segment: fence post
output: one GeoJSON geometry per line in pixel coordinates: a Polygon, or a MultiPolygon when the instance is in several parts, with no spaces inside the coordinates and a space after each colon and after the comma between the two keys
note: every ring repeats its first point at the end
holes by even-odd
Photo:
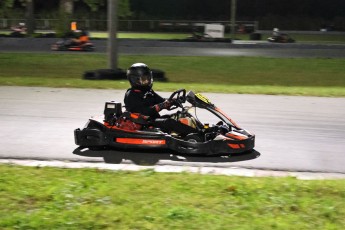
{"type": "Polygon", "coordinates": [[[258,30],[258,27],[259,29],[258,21],[254,21],[254,32],[258,30]]]}
{"type": "Polygon", "coordinates": [[[118,61],[117,59],[118,55],[117,44],[117,0],[108,0],[108,49],[108,65],[110,69],[116,70],[118,65],[118,61]]]}
{"type": "Polygon", "coordinates": [[[235,34],[236,18],[236,0],[231,0],[231,39],[234,40],[235,38],[235,34]]]}

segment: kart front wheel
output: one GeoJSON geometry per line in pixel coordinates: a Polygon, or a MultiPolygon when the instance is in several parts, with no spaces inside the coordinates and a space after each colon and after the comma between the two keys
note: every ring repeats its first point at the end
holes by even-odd
{"type": "Polygon", "coordinates": [[[84,51],[89,52],[94,51],[94,47],[90,46],[85,46],[83,49],[84,51]]]}

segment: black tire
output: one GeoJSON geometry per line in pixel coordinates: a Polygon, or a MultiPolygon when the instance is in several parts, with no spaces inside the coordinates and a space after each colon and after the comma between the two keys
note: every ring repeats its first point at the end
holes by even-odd
{"type": "Polygon", "coordinates": [[[69,49],[64,45],[58,45],[58,50],[61,51],[66,51],[69,49]]]}
{"type": "Polygon", "coordinates": [[[86,71],[83,76],[84,79],[91,80],[125,80],[126,78],[126,73],[124,70],[120,69],[115,70],[111,69],[97,69],[99,70],[90,71],[86,71]]]}
{"type": "Polygon", "coordinates": [[[188,134],[184,139],[185,141],[195,143],[199,142],[203,142],[202,138],[197,134],[191,133],[193,134],[188,134]]]}
{"type": "Polygon", "coordinates": [[[262,39],[262,35],[259,33],[251,33],[250,36],[250,40],[254,40],[257,41],[262,39]]]}
{"type": "Polygon", "coordinates": [[[157,164],[159,161],[159,159],[155,158],[149,158],[145,159],[131,159],[132,162],[137,165],[145,166],[149,166],[157,164]]]}
{"type": "Polygon", "coordinates": [[[92,46],[85,46],[84,49],[85,50],[83,51],[90,52],[94,51],[94,47],[92,46]]]}
{"type": "Polygon", "coordinates": [[[116,164],[120,164],[122,161],[123,160],[122,157],[115,155],[108,155],[103,157],[105,163],[116,164]]]}
{"type": "Polygon", "coordinates": [[[151,69],[152,71],[153,79],[156,81],[163,81],[163,82],[167,81],[167,78],[165,76],[165,72],[161,70],[157,69],[151,69]]]}

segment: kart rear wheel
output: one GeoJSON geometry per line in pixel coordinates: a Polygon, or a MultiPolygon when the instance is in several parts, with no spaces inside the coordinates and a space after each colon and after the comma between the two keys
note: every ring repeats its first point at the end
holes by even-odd
{"type": "Polygon", "coordinates": [[[183,139],[186,141],[191,142],[193,143],[202,142],[202,138],[197,134],[191,133],[193,134],[189,134],[183,139]]]}
{"type": "Polygon", "coordinates": [[[153,158],[149,158],[145,159],[131,159],[132,162],[137,165],[145,166],[149,166],[157,164],[159,161],[159,159],[153,158]]]}
{"type": "Polygon", "coordinates": [[[94,51],[94,48],[91,46],[85,46],[83,49],[84,51],[89,52],[94,51]]]}
{"type": "Polygon", "coordinates": [[[122,157],[115,155],[108,155],[103,157],[105,163],[116,164],[120,164],[122,161],[123,160],[122,157]]]}

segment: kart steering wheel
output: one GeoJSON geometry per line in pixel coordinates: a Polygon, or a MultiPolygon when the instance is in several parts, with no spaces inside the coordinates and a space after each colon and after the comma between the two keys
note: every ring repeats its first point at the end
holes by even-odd
{"type": "Polygon", "coordinates": [[[173,102],[171,107],[167,110],[173,110],[179,107],[182,107],[182,104],[186,102],[186,90],[184,89],[180,89],[172,93],[168,100],[173,102]]]}

